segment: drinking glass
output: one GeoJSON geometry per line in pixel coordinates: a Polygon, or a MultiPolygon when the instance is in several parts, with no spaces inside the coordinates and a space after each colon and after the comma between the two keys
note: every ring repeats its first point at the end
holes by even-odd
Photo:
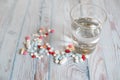
{"type": "Polygon", "coordinates": [[[104,23],[105,23],[107,18],[105,10],[98,6],[91,4],[88,3],[84,4],[80,4],[76,5],[71,9],[70,14],[71,20],[72,24],[71,22],[72,37],[73,43],[75,47],[76,50],[74,51],[84,54],[89,54],[93,52],[96,48],[98,42],[100,38],[100,34],[104,23]]]}

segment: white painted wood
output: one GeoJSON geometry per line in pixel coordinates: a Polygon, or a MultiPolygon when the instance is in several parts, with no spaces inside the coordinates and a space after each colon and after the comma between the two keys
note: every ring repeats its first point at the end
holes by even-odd
{"type": "Polygon", "coordinates": [[[27,12],[26,13],[24,22],[22,26],[23,27],[22,32],[20,37],[20,41],[17,53],[16,54],[16,58],[15,62],[12,76],[12,80],[44,80],[48,78],[48,58],[43,58],[42,60],[32,59],[29,55],[25,56],[17,54],[19,53],[19,49],[21,48],[23,44],[22,45],[25,36],[27,35],[31,35],[32,33],[36,33],[37,31],[40,27],[40,26],[44,26],[43,25],[42,21],[46,19],[42,16],[48,17],[44,14],[43,15],[43,11],[45,8],[45,0],[30,0],[30,1],[27,12]]]}
{"type": "MultiPolygon", "coordinates": [[[[119,10],[119,1],[107,0],[92,0],[92,4],[93,3],[105,9],[105,10],[107,14],[107,22],[103,25],[103,29],[101,37],[100,43],[99,45],[102,52],[101,51],[101,56],[103,57],[102,59],[105,63],[106,70],[108,78],[108,80],[118,80],[120,79],[119,75],[120,77],[120,71],[118,67],[120,66],[119,51],[120,51],[119,48],[120,45],[118,44],[120,44],[119,39],[120,41],[119,35],[120,35],[119,31],[120,29],[118,25],[119,25],[119,21],[118,23],[120,11],[119,10]]],[[[96,80],[97,76],[96,78],[92,76],[91,78],[92,80],[96,80]]],[[[106,77],[104,76],[102,77],[106,79],[106,77]]],[[[102,76],[102,71],[101,73],[101,78],[102,76]]]]}
{"type": "Polygon", "coordinates": [[[64,0],[0,0],[0,80],[119,80],[120,78],[120,68],[119,70],[120,62],[120,31],[119,33],[120,27],[119,21],[120,9],[119,11],[120,6],[119,5],[120,1],[118,0],[64,0]],[[51,35],[47,40],[56,49],[63,50],[64,45],[71,42],[67,41],[71,39],[67,37],[70,36],[70,21],[69,12],[71,8],[72,7],[79,3],[90,3],[95,4],[105,9],[107,13],[108,19],[106,23],[104,24],[102,33],[100,41],[96,50],[85,63],[78,63],[80,64],[73,63],[72,59],[69,60],[66,64],[62,65],[58,65],[53,63],[53,61],[52,56],[43,58],[42,60],[30,59],[32,58],[28,55],[24,56],[23,55],[19,55],[19,49],[24,46],[23,45],[24,37],[27,35],[31,35],[29,34],[34,33],[41,27],[50,27],[55,29],[55,34],[51,35]]]}
{"type": "MultiPolygon", "coordinates": [[[[14,57],[16,53],[15,54],[17,47],[17,41],[19,40],[19,36],[21,28],[22,23],[24,18],[24,14],[25,15],[28,3],[28,0],[25,1],[21,0],[13,1],[11,0],[11,2],[7,0],[6,1],[5,3],[4,1],[2,2],[7,4],[4,5],[3,3],[4,8],[3,6],[4,11],[2,11],[3,19],[1,20],[3,20],[1,24],[0,25],[2,29],[0,29],[0,38],[1,36],[0,41],[1,45],[0,52],[0,80],[9,80],[12,72],[13,63],[14,61],[14,57]],[[9,7],[5,7],[5,5],[7,6],[9,7]]],[[[2,4],[1,7],[2,9],[2,4]]]]}

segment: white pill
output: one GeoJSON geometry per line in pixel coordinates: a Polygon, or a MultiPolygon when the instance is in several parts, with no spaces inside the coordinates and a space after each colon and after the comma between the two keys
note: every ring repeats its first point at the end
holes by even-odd
{"type": "Polygon", "coordinates": [[[77,60],[80,58],[77,56],[73,57],[77,60]]]}
{"type": "Polygon", "coordinates": [[[36,41],[36,37],[35,39],[32,40],[36,41]]]}
{"type": "Polygon", "coordinates": [[[58,54],[59,54],[59,50],[55,50],[55,53],[58,54]]]}
{"type": "Polygon", "coordinates": [[[47,47],[52,47],[49,45],[47,45],[47,47]]]}
{"type": "Polygon", "coordinates": [[[67,58],[63,58],[62,61],[61,59],[59,63],[62,64],[66,63],[67,62],[67,58]]]}
{"type": "Polygon", "coordinates": [[[61,52],[61,54],[65,54],[65,52],[61,52]]]}
{"type": "Polygon", "coordinates": [[[47,56],[49,56],[49,53],[47,53],[47,56]]]}
{"type": "Polygon", "coordinates": [[[37,50],[37,47],[33,47],[34,50],[37,50]]]}
{"type": "Polygon", "coordinates": [[[45,56],[41,55],[39,56],[42,58],[45,56]]]}
{"type": "Polygon", "coordinates": [[[79,63],[79,60],[75,60],[75,63],[79,63]]]}
{"type": "Polygon", "coordinates": [[[42,30],[39,30],[40,33],[42,33],[42,30]]]}
{"type": "Polygon", "coordinates": [[[40,55],[36,54],[36,57],[39,58],[39,56],[40,55]]]}
{"type": "Polygon", "coordinates": [[[50,49],[49,52],[52,52],[54,50],[50,49]]]}
{"type": "Polygon", "coordinates": [[[55,60],[55,64],[56,62],[58,65],[59,61],[60,60],[55,60]]]}
{"type": "Polygon", "coordinates": [[[35,52],[34,55],[37,55],[39,53],[35,52]]]}
{"type": "Polygon", "coordinates": [[[31,56],[35,54],[33,53],[30,54],[31,56]]]}
{"type": "Polygon", "coordinates": [[[73,59],[75,56],[73,53],[72,55],[73,59]]]}
{"type": "Polygon", "coordinates": [[[48,29],[48,32],[52,31],[50,30],[52,29],[48,29]]]}
{"type": "Polygon", "coordinates": [[[58,55],[56,54],[53,55],[54,57],[58,55]]]}
{"type": "Polygon", "coordinates": [[[48,36],[44,35],[42,36],[46,37],[48,36]]]}
{"type": "Polygon", "coordinates": [[[46,43],[47,47],[49,44],[50,43],[46,43]]]}
{"type": "Polygon", "coordinates": [[[38,37],[40,35],[38,34],[32,34],[32,36],[38,37]]]}
{"type": "Polygon", "coordinates": [[[26,44],[26,48],[29,48],[30,44],[30,40],[27,40],[26,44]]]}
{"type": "Polygon", "coordinates": [[[38,39],[38,43],[41,43],[43,41],[40,39],[38,39]]]}
{"type": "Polygon", "coordinates": [[[83,59],[81,57],[80,61],[83,62],[83,59]]]}

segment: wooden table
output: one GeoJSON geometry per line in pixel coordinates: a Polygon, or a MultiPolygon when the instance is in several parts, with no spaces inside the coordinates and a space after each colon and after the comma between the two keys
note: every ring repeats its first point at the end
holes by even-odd
{"type": "Polygon", "coordinates": [[[119,21],[120,17],[120,0],[0,0],[0,80],[120,80],[120,31],[120,25],[119,21]],[[51,45],[57,49],[61,49],[62,45],[61,44],[65,42],[63,39],[66,40],[63,36],[69,34],[68,31],[70,25],[69,22],[69,11],[72,6],[79,3],[86,3],[86,2],[95,4],[105,9],[107,13],[107,18],[108,16],[107,22],[104,24],[100,42],[99,42],[97,50],[95,53],[91,54],[90,58],[84,63],[75,64],[71,59],[66,64],[62,65],[58,65],[53,63],[51,55],[49,58],[45,57],[42,60],[32,59],[29,55],[25,56],[19,54],[19,49],[23,47],[23,43],[24,39],[25,36],[34,33],[41,27],[47,27],[54,28],[56,31],[54,35],[50,37],[48,41],[49,41],[51,45]]]}

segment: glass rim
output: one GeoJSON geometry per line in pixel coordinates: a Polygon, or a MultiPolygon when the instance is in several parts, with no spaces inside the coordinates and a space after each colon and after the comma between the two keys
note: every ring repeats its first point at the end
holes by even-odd
{"type": "MultiPolygon", "coordinates": [[[[106,21],[107,19],[107,15],[105,10],[99,6],[95,5],[96,4],[84,3],[80,3],[78,4],[73,6],[70,11],[70,17],[72,20],[73,21],[74,20],[72,16],[72,10],[78,6],[79,5],[84,5],[89,6],[87,5],[93,6],[99,8],[102,12],[103,10],[104,15],[105,13],[105,19],[104,17],[103,21],[100,21],[102,26],[106,21]]],[[[77,24],[78,26],[80,25],[76,22],[73,23],[77,24]]]]}

